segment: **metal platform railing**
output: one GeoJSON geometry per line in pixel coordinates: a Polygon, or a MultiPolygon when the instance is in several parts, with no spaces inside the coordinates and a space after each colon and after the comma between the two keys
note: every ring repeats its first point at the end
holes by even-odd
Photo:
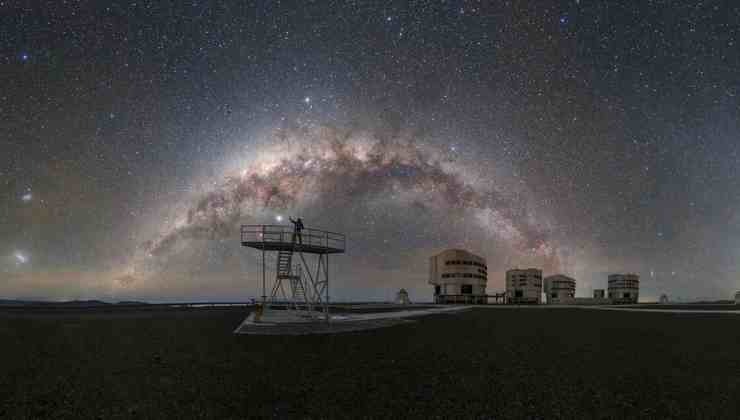
{"type": "MultiPolygon", "coordinates": [[[[294,240],[294,230],[292,226],[278,225],[241,225],[241,242],[244,244],[263,244],[265,249],[271,245],[292,244],[294,240]]],[[[301,241],[295,238],[297,249],[300,242],[300,248],[324,249],[333,252],[344,252],[346,244],[346,240],[345,235],[339,233],[316,229],[306,228],[301,231],[301,241]]]]}

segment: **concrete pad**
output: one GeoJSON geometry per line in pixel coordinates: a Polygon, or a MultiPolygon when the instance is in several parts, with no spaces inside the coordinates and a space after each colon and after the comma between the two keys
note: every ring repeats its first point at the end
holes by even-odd
{"type": "Polygon", "coordinates": [[[364,314],[336,314],[330,315],[330,322],[326,322],[323,318],[323,314],[319,313],[319,317],[313,318],[298,317],[294,311],[282,311],[266,310],[258,320],[255,319],[255,313],[251,313],[234,331],[235,334],[295,335],[316,334],[323,334],[355,331],[385,327],[411,322],[409,318],[438,314],[458,312],[472,308],[469,306],[448,306],[414,310],[398,311],[364,314]]]}

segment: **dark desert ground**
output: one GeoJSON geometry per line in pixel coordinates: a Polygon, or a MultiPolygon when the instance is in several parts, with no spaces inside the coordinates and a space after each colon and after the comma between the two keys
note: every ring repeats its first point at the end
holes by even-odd
{"type": "Polygon", "coordinates": [[[740,319],[737,315],[640,313],[578,309],[475,309],[459,314],[424,317],[415,322],[387,328],[346,334],[307,336],[237,336],[230,332],[245,316],[244,308],[234,309],[76,310],[35,312],[7,310],[0,315],[0,353],[0,418],[236,418],[259,417],[343,418],[356,417],[472,418],[739,418],[740,406],[740,319]]]}

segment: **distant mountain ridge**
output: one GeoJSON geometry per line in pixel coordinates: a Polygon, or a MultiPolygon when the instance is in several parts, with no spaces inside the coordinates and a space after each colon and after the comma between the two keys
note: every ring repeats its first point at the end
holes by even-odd
{"type": "Polygon", "coordinates": [[[132,301],[122,301],[115,303],[111,303],[98,300],[82,300],[60,301],[27,300],[10,299],[0,299],[0,306],[58,306],[81,307],[110,306],[113,305],[146,305],[146,302],[132,301]]]}

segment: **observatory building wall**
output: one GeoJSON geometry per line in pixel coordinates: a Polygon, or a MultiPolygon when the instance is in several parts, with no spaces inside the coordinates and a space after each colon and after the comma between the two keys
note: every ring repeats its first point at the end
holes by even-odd
{"type": "Polygon", "coordinates": [[[608,298],[614,303],[637,303],[639,296],[639,276],[636,274],[612,274],[608,276],[608,298]]]}
{"type": "Polygon", "coordinates": [[[547,298],[547,304],[563,304],[572,303],[575,297],[576,284],[576,280],[570,277],[560,274],[548,276],[544,280],[544,288],[547,298]]]}
{"type": "Polygon", "coordinates": [[[486,289],[487,279],[487,266],[484,258],[461,249],[449,249],[430,257],[430,272],[429,283],[434,285],[434,303],[458,303],[481,304],[487,303],[486,289]]]}
{"type": "Polygon", "coordinates": [[[511,269],[506,272],[506,295],[507,303],[518,304],[537,304],[541,303],[542,287],[542,270],[535,268],[529,268],[527,269],[511,269]]]}

